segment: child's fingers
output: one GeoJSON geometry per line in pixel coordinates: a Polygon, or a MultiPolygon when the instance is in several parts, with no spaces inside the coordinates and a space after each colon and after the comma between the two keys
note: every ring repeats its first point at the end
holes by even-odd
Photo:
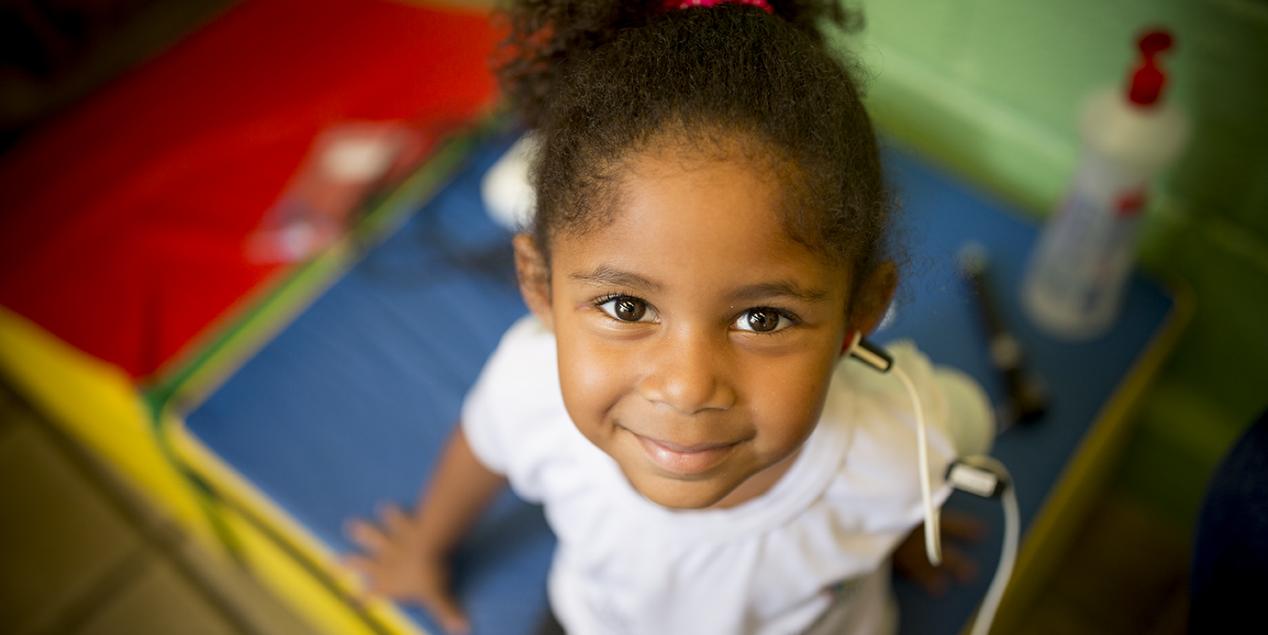
{"type": "Polygon", "coordinates": [[[977,541],[983,536],[986,530],[985,524],[975,516],[951,510],[944,510],[940,520],[940,527],[944,536],[969,541],[977,541]]]}
{"type": "Polygon", "coordinates": [[[339,559],[343,567],[350,569],[362,575],[367,575],[371,573],[375,566],[374,561],[367,557],[356,555],[345,555],[339,559]]]}
{"type": "Polygon", "coordinates": [[[978,567],[975,561],[965,553],[957,549],[944,549],[942,568],[952,576],[960,583],[966,583],[970,581],[977,575],[978,567]]]}
{"type": "Polygon", "coordinates": [[[389,504],[382,507],[379,512],[382,519],[389,532],[394,535],[399,535],[408,533],[410,529],[410,519],[399,507],[393,504],[389,504]]]}
{"type": "Polygon", "coordinates": [[[388,545],[388,540],[379,528],[373,524],[364,521],[356,520],[348,523],[345,530],[350,539],[363,550],[372,553],[377,553],[385,549],[388,545]]]}
{"type": "Polygon", "coordinates": [[[922,588],[931,596],[936,597],[941,597],[947,592],[948,586],[948,581],[946,575],[939,569],[931,566],[915,571],[908,572],[909,577],[922,588]]]}

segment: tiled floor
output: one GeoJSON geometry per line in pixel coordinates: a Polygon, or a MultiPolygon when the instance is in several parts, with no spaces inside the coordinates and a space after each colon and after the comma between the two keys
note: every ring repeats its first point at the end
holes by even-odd
{"type": "Polygon", "coordinates": [[[246,573],[211,557],[111,477],[107,471],[30,410],[0,385],[0,572],[0,632],[14,635],[44,633],[86,635],[190,633],[203,635],[254,634],[302,635],[314,630],[293,615],[246,573]]]}

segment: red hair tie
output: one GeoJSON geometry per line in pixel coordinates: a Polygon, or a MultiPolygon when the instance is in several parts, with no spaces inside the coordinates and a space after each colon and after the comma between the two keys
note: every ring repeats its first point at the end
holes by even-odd
{"type": "Polygon", "coordinates": [[[696,7],[708,8],[726,4],[737,4],[751,6],[761,9],[769,14],[773,14],[774,10],[767,0],[665,0],[662,5],[664,11],[666,11],[696,7]]]}

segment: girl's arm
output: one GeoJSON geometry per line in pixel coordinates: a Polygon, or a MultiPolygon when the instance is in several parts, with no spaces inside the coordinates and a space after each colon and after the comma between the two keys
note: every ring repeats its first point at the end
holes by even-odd
{"type": "Polygon", "coordinates": [[[446,557],[506,482],[505,478],[487,469],[476,459],[459,425],[443,453],[429,485],[421,495],[413,515],[409,516],[394,505],[385,506],[380,512],[380,524],[357,520],[350,523],[348,533],[365,553],[347,558],[347,564],[363,575],[371,592],[396,599],[417,602],[426,608],[448,632],[467,632],[469,625],[463,611],[451,594],[446,557]]]}
{"type": "Polygon", "coordinates": [[[505,477],[489,470],[474,455],[459,424],[444,452],[431,482],[421,495],[413,517],[424,546],[435,554],[447,554],[459,541],[481,513],[506,484],[505,477]]]}

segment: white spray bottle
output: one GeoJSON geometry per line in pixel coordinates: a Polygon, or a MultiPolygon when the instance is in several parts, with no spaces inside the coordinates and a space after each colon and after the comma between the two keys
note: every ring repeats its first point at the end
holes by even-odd
{"type": "Polygon", "coordinates": [[[1161,98],[1168,78],[1158,65],[1157,56],[1172,47],[1173,37],[1166,30],[1150,30],[1138,39],[1140,58],[1130,74],[1126,91],[1111,87],[1092,95],[1083,109],[1079,128],[1083,143],[1077,172],[1066,196],[1045,229],[1031,260],[1022,291],[1023,304],[1031,319],[1046,332],[1065,339],[1086,339],[1102,334],[1118,314],[1122,292],[1132,265],[1138,226],[1152,179],[1177,158],[1189,134],[1187,122],[1177,108],[1165,106],[1161,98]]]}

